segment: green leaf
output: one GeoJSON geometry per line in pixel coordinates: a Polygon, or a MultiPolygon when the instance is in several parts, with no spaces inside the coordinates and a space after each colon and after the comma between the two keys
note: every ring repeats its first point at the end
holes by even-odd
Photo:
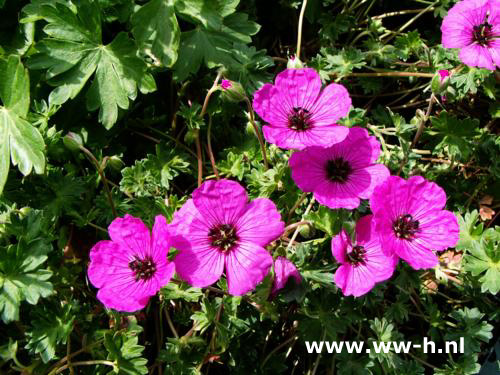
{"type": "Polygon", "coordinates": [[[123,333],[106,333],[105,336],[104,344],[108,352],[108,359],[115,361],[116,365],[115,371],[119,374],[134,375],[143,375],[148,373],[148,370],[146,366],[147,360],[141,356],[145,346],[139,345],[138,335],[143,331],[142,327],[137,324],[135,317],[131,316],[128,316],[128,330],[123,333]]]}
{"type": "Polygon", "coordinates": [[[177,62],[174,66],[174,78],[179,81],[185,80],[189,75],[197,72],[203,63],[209,68],[220,66],[233,67],[241,65],[236,56],[237,52],[234,43],[251,43],[251,36],[257,33],[260,26],[254,22],[248,20],[248,15],[234,12],[239,0],[206,2],[199,0],[183,0],[176,3],[176,11],[185,16],[190,20],[199,23],[196,28],[181,34],[181,44],[177,62]]]}
{"type": "Polygon", "coordinates": [[[55,357],[57,344],[65,344],[70,333],[71,333],[75,317],[71,310],[71,305],[68,304],[59,309],[50,309],[44,306],[41,310],[35,310],[34,317],[32,321],[32,329],[26,333],[29,338],[26,348],[35,354],[39,354],[45,364],[55,357]]]}
{"type": "Polygon", "coordinates": [[[470,354],[479,352],[481,350],[480,345],[480,341],[487,343],[493,336],[492,334],[493,326],[482,320],[485,314],[483,314],[475,307],[471,309],[466,307],[463,309],[451,311],[450,316],[458,321],[457,329],[452,332],[447,333],[445,336],[445,340],[459,341],[462,336],[464,339],[465,354],[470,354]]]}
{"type": "Polygon", "coordinates": [[[471,243],[471,247],[469,248],[467,253],[464,257],[465,263],[465,270],[471,272],[473,276],[477,276],[482,275],[480,279],[482,292],[489,292],[496,295],[500,290],[500,230],[489,229],[496,233],[496,238],[487,238],[487,236],[483,236],[480,241],[475,241],[471,243]]]}
{"type": "Polygon", "coordinates": [[[36,211],[31,211],[27,217],[22,221],[23,233],[20,237],[18,243],[9,245],[5,248],[0,247],[0,251],[3,255],[0,259],[0,309],[2,320],[6,323],[19,319],[19,308],[22,300],[24,300],[33,305],[37,304],[40,297],[46,297],[50,295],[53,289],[52,285],[48,280],[52,276],[52,272],[41,268],[42,264],[46,262],[48,253],[53,249],[49,241],[41,232],[41,226],[36,225],[36,219],[40,217],[40,213],[36,211]]]}
{"type": "Polygon", "coordinates": [[[34,167],[37,174],[43,173],[45,166],[44,150],[45,146],[43,139],[38,130],[25,119],[28,113],[30,100],[29,91],[29,77],[28,73],[17,56],[9,56],[7,61],[0,60],[0,98],[2,102],[0,109],[0,195],[7,179],[9,168],[9,160],[18,168],[23,175],[29,175],[34,167]]]}
{"type": "Polygon", "coordinates": [[[23,8],[29,19],[43,19],[49,23],[43,28],[48,37],[37,44],[38,53],[29,60],[30,67],[34,69],[46,69],[46,77],[52,85],[56,86],[49,96],[50,105],[60,105],[79,94],[90,78],[95,75],[87,95],[87,108],[92,111],[99,109],[99,120],[108,130],[116,123],[118,116],[118,109],[129,109],[130,100],[135,100],[138,88],[143,94],[156,90],[153,77],[145,71],[147,67],[144,61],[137,57],[137,47],[125,32],[120,32],[110,44],[102,45],[101,12],[97,2],[82,0],[76,10],[67,5],[59,4],[43,4],[37,7],[23,8]]]}
{"type": "Polygon", "coordinates": [[[177,59],[177,53],[180,42],[180,30],[174,10],[174,0],[151,0],[143,6],[132,16],[131,20],[133,27],[132,32],[142,50],[149,51],[148,55],[151,55],[165,66],[169,67],[173,65],[177,59]]]}
{"type": "Polygon", "coordinates": [[[120,183],[120,189],[125,192],[134,194],[137,196],[151,196],[164,194],[170,187],[170,182],[182,173],[188,172],[190,165],[185,154],[174,148],[167,149],[159,145],[156,148],[156,155],[148,154],[147,158],[137,161],[133,166],[122,169],[122,179],[120,183]]]}
{"type": "Polygon", "coordinates": [[[447,149],[450,156],[463,160],[467,160],[472,150],[471,138],[478,134],[479,119],[469,119],[460,120],[444,111],[437,117],[431,117],[432,128],[429,132],[430,135],[435,136],[442,139],[435,148],[437,150],[447,149]]]}
{"type": "Polygon", "coordinates": [[[405,34],[407,35],[398,36],[395,41],[396,53],[399,57],[405,61],[409,58],[411,54],[419,50],[422,45],[422,40],[420,39],[419,32],[416,30],[405,34]]]}

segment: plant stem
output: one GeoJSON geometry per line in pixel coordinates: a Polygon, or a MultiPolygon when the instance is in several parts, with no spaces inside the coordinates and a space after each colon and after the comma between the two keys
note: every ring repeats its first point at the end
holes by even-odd
{"type": "Polygon", "coordinates": [[[424,127],[432,111],[433,105],[435,98],[434,94],[431,94],[428,107],[426,112],[424,116],[421,120],[418,128],[414,138],[409,148],[408,152],[405,156],[401,164],[397,174],[399,176],[404,166],[408,160],[409,153],[410,153],[413,148],[414,148],[420,137],[423,132],[424,127]]]}
{"type": "Polygon", "coordinates": [[[209,120],[207,134],[207,140],[208,152],[210,160],[212,167],[213,170],[217,180],[219,180],[220,179],[218,171],[216,165],[211,144],[211,136],[212,118],[213,117],[209,116],[209,120]]]}
{"type": "MultiPolygon", "coordinates": [[[[200,138],[200,132],[198,128],[197,130],[195,140],[196,144],[198,164],[198,186],[202,185],[203,179],[203,164],[201,147],[200,138]]],[[[200,118],[203,119],[207,109],[210,97],[214,92],[218,90],[218,83],[222,75],[221,71],[219,71],[214,81],[212,87],[208,91],[203,104],[200,114],[200,118]]]]}
{"type": "Polygon", "coordinates": [[[308,193],[306,192],[302,193],[302,194],[294,205],[290,210],[287,217],[287,223],[289,222],[295,211],[305,199],[308,193]]]}
{"type": "Polygon", "coordinates": [[[197,181],[198,187],[202,185],[203,179],[203,163],[201,147],[200,138],[200,133],[199,129],[196,129],[196,135],[195,139],[197,155],[197,166],[198,170],[197,181]]]}
{"type": "Polygon", "coordinates": [[[253,109],[252,105],[250,101],[246,96],[245,100],[247,104],[250,120],[251,123],[253,127],[259,142],[263,159],[266,171],[269,167],[264,140],[263,139],[260,130],[256,124],[255,122],[255,118],[253,109]]]}
{"type": "Polygon", "coordinates": [[[284,230],[284,234],[282,235],[286,235],[287,233],[287,232],[291,231],[291,230],[303,225],[310,225],[311,223],[310,221],[304,220],[302,221],[288,225],[284,230]]]}
{"type": "Polygon", "coordinates": [[[274,354],[281,349],[290,343],[295,341],[296,339],[297,341],[298,336],[294,335],[293,336],[286,340],[282,343],[280,344],[269,353],[262,362],[261,367],[261,368],[265,368],[264,367],[267,362],[272,356],[274,354]]]}
{"type": "Polygon", "coordinates": [[[167,323],[175,338],[179,338],[179,336],[175,327],[176,326],[174,326],[167,308],[165,308],[165,314],[167,321],[167,323]]]}
{"type": "Polygon", "coordinates": [[[434,73],[412,72],[407,72],[394,71],[390,72],[384,72],[362,73],[364,72],[356,73],[347,73],[341,77],[423,77],[430,78],[434,77],[434,73]]]}
{"type": "Polygon", "coordinates": [[[307,4],[307,0],[303,0],[302,6],[299,17],[298,28],[297,44],[296,55],[296,59],[300,59],[302,32],[303,20],[307,4]]]}
{"type": "MultiPolygon", "coordinates": [[[[299,232],[300,226],[298,226],[295,230],[295,231],[287,246],[286,251],[288,251],[290,247],[291,247],[297,236],[299,232]]],[[[307,215],[311,209],[313,204],[315,200],[314,197],[312,197],[310,202],[305,211],[303,217],[307,215]]]]}
{"type": "MultiPolygon", "coordinates": [[[[75,366],[94,365],[104,365],[109,366],[115,368],[115,363],[110,361],[104,360],[90,360],[89,361],[73,362],[71,366],[75,366]]],[[[70,366],[67,364],[57,369],[54,373],[54,375],[59,373],[67,369],[70,366]]]]}
{"type": "MultiPolygon", "coordinates": [[[[434,8],[435,5],[439,3],[439,0],[432,3],[428,6],[428,7],[421,10],[417,15],[413,17],[395,32],[386,40],[385,39],[384,43],[387,43],[403,31],[424,14],[434,8]]],[[[380,37],[380,39],[383,39],[392,33],[393,32],[387,32],[380,37]]]]}
{"type": "Polygon", "coordinates": [[[108,182],[101,167],[101,166],[93,154],[88,149],[83,146],[79,146],[80,150],[84,152],[90,159],[96,168],[98,173],[102,179],[104,188],[114,217],[118,217],[118,214],[114,205],[113,199],[112,198],[111,191],[109,187],[108,182]]]}

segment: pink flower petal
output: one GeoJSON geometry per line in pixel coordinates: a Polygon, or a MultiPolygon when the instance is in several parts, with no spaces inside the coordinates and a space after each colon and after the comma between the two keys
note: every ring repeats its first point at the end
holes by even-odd
{"type": "Polygon", "coordinates": [[[245,211],[236,223],[237,231],[239,238],[243,241],[253,242],[254,243],[261,246],[265,246],[280,237],[283,233],[284,227],[284,223],[281,219],[281,216],[274,203],[270,200],[266,198],[258,198],[251,202],[247,205],[245,211]]]}
{"type": "Polygon", "coordinates": [[[318,97],[321,87],[321,80],[319,74],[314,69],[308,68],[303,68],[299,69],[287,69],[279,73],[275,80],[275,86],[280,92],[282,100],[286,103],[286,107],[289,108],[297,107],[305,109],[310,109],[313,105],[318,97]]]}
{"type": "Polygon", "coordinates": [[[138,255],[143,258],[150,254],[151,244],[150,231],[140,219],[127,214],[124,218],[115,218],[108,228],[108,231],[112,241],[118,243],[132,255],[138,255]]]}
{"type": "Polygon", "coordinates": [[[465,64],[471,66],[483,68],[491,70],[496,70],[490,53],[488,48],[476,44],[472,44],[461,49],[459,55],[460,60],[465,64]]]}
{"type": "Polygon", "coordinates": [[[114,277],[120,275],[125,275],[133,281],[133,274],[128,265],[133,258],[129,257],[127,250],[117,243],[110,241],[100,241],[93,246],[90,252],[90,262],[87,273],[90,281],[97,288],[101,288],[114,277]]]}
{"type": "Polygon", "coordinates": [[[206,220],[213,225],[235,223],[237,219],[244,211],[248,200],[245,189],[237,182],[225,179],[217,181],[210,180],[205,182],[192,193],[193,201],[198,211],[202,212],[206,220]]]}
{"type": "Polygon", "coordinates": [[[207,239],[204,244],[202,239],[196,239],[196,241],[186,242],[186,246],[176,256],[174,260],[176,271],[182,279],[186,281],[191,285],[197,287],[205,287],[210,285],[217,281],[222,275],[224,268],[224,254],[218,249],[211,247],[207,239]],[[187,245],[191,246],[189,249],[187,245]]]}
{"type": "Polygon", "coordinates": [[[444,210],[438,211],[422,219],[419,223],[419,228],[418,241],[422,241],[427,248],[438,251],[447,249],[447,248],[455,246],[459,239],[460,230],[457,218],[452,212],[444,210]]]}
{"type": "Polygon", "coordinates": [[[170,246],[170,235],[165,217],[161,215],[156,215],[154,225],[152,231],[152,247],[151,251],[153,259],[157,262],[166,262],[168,253],[170,246]]]}
{"type": "Polygon", "coordinates": [[[241,242],[237,248],[227,253],[225,260],[225,265],[229,294],[236,296],[243,295],[255,288],[255,286],[261,282],[269,272],[272,264],[272,256],[263,248],[255,244],[248,242],[241,242]]]}
{"type": "Polygon", "coordinates": [[[418,241],[409,241],[398,239],[394,240],[397,242],[396,253],[399,257],[406,261],[412,268],[416,270],[423,269],[427,269],[435,267],[438,263],[438,258],[431,250],[424,246],[418,241]]]}
{"type": "Polygon", "coordinates": [[[145,295],[137,295],[134,291],[133,283],[130,286],[132,293],[130,293],[127,286],[123,286],[122,288],[102,288],[97,292],[97,297],[106,307],[125,312],[134,312],[142,309],[147,306],[148,303],[151,296],[145,295]]]}
{"type": "Polygon", "coordinates": [[[281,99],[281,94],[277,88],[271,84],[268,83],[263,86],[254,94],[253,107],[256,113],[265,121],[275,127],[280,127],[287,128],[288,124],[288,116],[292,108],[287,105],[288,104],[281,99]]]}
{"type": "Polygon", "coordinates": [[[325,87],[325,88],[321,93],[317,101],[311,109],[313,123],[315,127],[329,126],[336,123],[339,119],[348,115],[351,104],[351,99],[346,88],[340,84],[332,83],[325,87]]]}
{"type": "Polygon", "coordinates": [[[293,263],[287,259],[281,256],[280,256],[275,259],[274,264],[274,278],[271,293],[271,297],[273,297],[277,294],[279,290],[283,289],[286,285],[290,277],[295,280],[296,284],[300,284],[302,279],[297,269],[293,263]]]}
{"type": "Polygon", "coordinates": [[[343,228],[339,234],[333,237],[331,243],[331,248],[332,254],[336,260],[338,262],[342,264],[347,262],[346,258],[347,248],[351,246],[351,240],[347,232],[343,228]]]}

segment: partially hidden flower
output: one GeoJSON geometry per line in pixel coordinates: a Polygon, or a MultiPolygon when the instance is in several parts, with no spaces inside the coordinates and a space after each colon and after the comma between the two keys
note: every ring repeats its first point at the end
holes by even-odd
{"type": "Polygon", "coordinates": [[[446,48],[456,48],[460,49],[459,56],[460,60],[466,65],[495,70],[495,65],[500,67],[500,0],[462,0],[451,8],[444,19],[441,27],[442,35],[442,45],[446,48]]]}
{"type": "Polygon", "coordinates": [[[443,82],[444,82],[446,78],[450,77],[450,73],[449,70],[442,69],[437,71],[440,77],[440,81],[443,82]]]}
{"type": "Polygon", "coordinates": [[[274,278],[271,291],[270,297],[273,298],[278,294],[281,289],[284,289],[291,277],[296,284],[300,284],[302,279],[297,269],[293,263],[284,257],[278,256],[274,261],[274,278]]]}
{"type": "Polygon", "coordinates": [[[156,216],[152,233],[141,220],[126,214],[124,218],[117,218],[109,225],[108,230],[111,240],[103,240],[94,245],[90,252],[90,264],[88,270],[88,277],[92,284],[99,289],[97,297],[105,306],[119,311],[132,312],[142,309],[146,306],[151,296],[155,295],[159,289],[169,282],[175,270],[174,265],[166,259],[170,245],[170,237],[168,232],[166,219],[160,215],[156,216]]]}
{"type": "Polygon", "coordinates": [[[321,80],[319,75],[314,69],[308,68],[300,69],[286,69],[278,74],[274,84],[267,83],[254,94],[253,106],[258,115],[268,124],[263,127],[263,132],[267,141],[285,149],[303,149],[309,146],[328,146],[341,141],[348,135],[348,129],[343,126],[336,125],[337,121],[348,114],[351,103],[351,99],[345,87],[335,83],[330,84],[321,91],[321,80]]]}
{"type": "Polygon", "coordinates": [[[376,164],[380,151],[380,143],[363,128],[354,127],[349,129],[348,136],[342,141],[327,148],[319,147],[311,147],[293,154],[289,160],[292,178],[301,190],[307,192],[313,192],[318,202],[333,209],[340,208],[354,209],[360,205],[360,199],[368,199],[376,186],[386,180],[390,174],[389,170],[382,164],[376,164]]]}
{"type": "Polygon", "coordinates": [[[180,251],[174,259],[178,275],[193,286],[204,287],[212,284],[218,280],[225,270],[229,293],[233,295],[242,295],[253,289],[269,273],[273,258],[264,247],[274,240],[280,237],[284,229],[280,214],[272,201],[266,198],[259,198],[249,202],[244,188],[235,181],[223,179],[218,181],[207,181],[193,192],[192,197],[175,214],[169,228],[172,234],[173,246],[180,251]]]}
{"type": "Polygon", "coordinates": [[[446,202],[446,195],[443,189],[436,184],[426,180],[420,176],[414,176],[406,180],[396,176],[391,176],[382,184],[376,188],[370,200],[371,209],[374,215],[374,222],[385,252],[389,255],[395,254],[410,264],[411,268],[418,269],[432,268],[438,264],[438,258],[434,252],[444,250],[455,245],[459,238],[459,226],[456,216],[451,212],[444,209],[446,202]]]}
{"type": "Polygon", "coordinates": [[[347,296],[352,295],[356,297],[362,296],[368,292],[374,287],[376,283],[389,279],[392,275],[399,259],[395,256],[387,256],[382,250],[380,241],[372,222],[372,215],[368,215],[363,217],[357,222],[355,231],[356,241],[353,243],[347,232],[343,229],[337,236],[333,236],[331,245],[333,257],[341,264],[334,276],[334,283],[341,289],[343,294],[347,296]]]}

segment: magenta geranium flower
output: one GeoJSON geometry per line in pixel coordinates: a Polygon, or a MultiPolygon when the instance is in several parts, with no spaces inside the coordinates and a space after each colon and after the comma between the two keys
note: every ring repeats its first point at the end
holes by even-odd
{"type": "Polygon", "coordinates": [[[442,35],[442,45],[446,48],[460,48],[459,56],[460,60],[467,65],[484,68],[491,70],[495,70],[495,65],[500,67],[500,0],[463,0],[452,7],[444,19],[441,27],[442,35]]]}
{"type": "Polygon", "coordinates": [[[303,68],[299,69],[288,69],[278,74],[275,80],[275,84],[266,84],[254,94],[253,107],[262,119],[268,123],[262,130],[267,141],[285,149],[302,149],[308,146],[328,146],[341,141],[347,136],[348,128],[334,124],[341,118],[347,115],[351,104],[351,100],[347,91],[342,85],[332,83],[321,90],[321,80],[319,74],[311,68],[303,68]]]}
{"type": "Polygon", "coordinates": [[[272,257],[264,247],[274,240],[280,237],[284,229],[284,224],[276,207],[270,199],[259,198],[249,202],[244,188],[236,182],[224,179],[219,181],[207,181],[193,192],[192,197],[175,214],[169,228],[172,234],[173,245],[180,251],[174,260],[177,273],[190,284],[197,287],[205,287],[219,280],[225,268],[229,293],[233,295],[242,295],[253,289],[268,273],[272,264],[272,257]]]}
{"type": "Polygon", "coordinates": [[[146,306],[150,297],[156,294],[160,288],[168,283],[174,272],[174,264],[166,260],[170,244],[166,220],[163,216],[156,216],[152,234],[146,226],[140,219],[126,214],[124,218],[117,218],[109,225],[108,230],[111,240],[100,241],[90,250],[90,264],[88,270],[88,277],[92,284],[99,289],[97,297],[106,307],[121,311],[131,312],[139,310],[146,306]]]}
{"type": "Polygon", "coordinates": [[[293,154],[289,160],[291,171],[291,176],[300,189],[306,192],[313,192],[318,202],[333,209],[340,208],[354,209],[360,205],[360,199],[368,199],[376,186],[388,178],[390,172],[384,165],[375,163],[380,153],[380,145],[375,137],[369,136],[365,129],[357,127],[349,128],[349,134],[343,141],[327,148],[319,147],[311,147],[293,154]]]}
{"type": "Polygon", "coordinates": [[[367,293],[374,287],[376,283],[389,279],[392,275],[399,259],[395,256],[389,256],[385,255],[381,248],[379,237],[375,232],[371,214],[361,218],[356,225],[356,240],[353,244],[347,232],[343,229],[337,236],[333,236],[331,245],[334,258],[341,264],[335,273],[334,278],[334,282],[342,291],[345,296],[351,295],[358,297],[367,293]]]}
{"type": "Polygon", "coordinates": [[[455,245],[459,238],[459,227],[457,219],[453,213],[444,209],[446,202],[446,195],[443,189],[436,184],[428,181],[420,176],[415,176],[405,180],[396,176],[391,176],[382,184],[376,188],[370,200],[371,209],[374,215],[374,221],[386,254],[396,254],[407,262],[415,269],[432,268],[438,264],[438,259],[434,252],[446,249],[455,245]]]}
{"type": "Polygon", "coordinates": [[[279,291],[285,287],[289,279],[292,278],[296,284],[300,284],[302,279],[297,269],[293,263],[284,257],[278,256],[274,262],[274,278],[271,291],[270,297],[273,298],[277,295],[279,291]]]}

